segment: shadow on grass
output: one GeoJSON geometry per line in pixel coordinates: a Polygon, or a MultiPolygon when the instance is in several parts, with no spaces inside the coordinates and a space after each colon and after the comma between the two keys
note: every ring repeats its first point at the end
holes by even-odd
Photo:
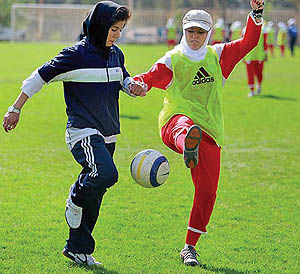
{"type": "Polygon", "coordinates": [[[88,272],[92,272],[98,274],[119,274],[119,272],[111,270],[108,270],[102,265],[95,266],[81,265],[71,262],[68,262],[70,268],[77,269],[81,269],[83,273],[84,271],[85,273],[84,269],[85,270],[88,272]]]}
{"type": "Polygon", "coordinates": [[[234,274],[251,274],[258,273],[262,272],[260,270],[250,271],[248,270],[244,271],[240,271],[229,268],[223,267],[217,268],[219,267],[208,266],[205,264],[201,264],[200,262],[200,268],[213,272],[217,273],[234,274]]]}
{"type": "Polygon", "coordinates": [[[265,94],[267,95],[262,95],[256,96],[257,98],[266,99],[282,100],[283,101],[300,101],[297,98],[283,97],[273,95],[269,94],[265,94]]]}
{"type": "Polygon", "coordinates": [[[128,119],[133,120],[135,120],[142,119],[138,116],[124,115],[120,115],[120,118],[128,119]]]}

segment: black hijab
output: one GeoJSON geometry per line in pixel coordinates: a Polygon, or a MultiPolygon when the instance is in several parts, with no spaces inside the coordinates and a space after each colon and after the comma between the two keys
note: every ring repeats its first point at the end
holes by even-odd
{"type": "Polygon", "coordinates": [[[104,53],[107,58],[110,51],[110,47],[106,47],[106,42],[108,34],[109,29],[112,24],[112,18],[114,14],[121,6],[113,2],[109,1],[102,1],[97,3],[94,7],[88,14],[86,18],[83,23],[83,35],[87,37],[90,43],[91,43],[99,49],[104,53]]]}

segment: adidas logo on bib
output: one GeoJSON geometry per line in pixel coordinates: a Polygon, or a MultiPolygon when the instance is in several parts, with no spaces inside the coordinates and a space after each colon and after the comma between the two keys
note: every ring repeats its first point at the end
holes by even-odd
{"type": "Polygon", "coordinates": [[[207,83],[214,82],[214,77],[211,77],[207,71],[202,67],[201,67],[196,74],[196,75],[192,83],[194,85],[204,84],[207,83]]]}

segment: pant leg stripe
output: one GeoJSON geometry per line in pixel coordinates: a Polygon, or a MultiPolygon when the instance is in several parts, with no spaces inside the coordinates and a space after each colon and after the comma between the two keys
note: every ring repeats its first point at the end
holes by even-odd
{"type": "Polygon", "coordinates": [[[86,160],[88,164],[89,167],[91,167],[90,164],[90,159],[87,149],[86,142],[86,138],[85,138],[83,139],[82,140],[81,145],[84,151],[85,157],[86,155],[86,160]]]}
{"type": "Polygon", "coordinates": [[[91,145],[90,136],[88,136],[87,139],[87,150],[90,156],[90,162],[91,166],[90,167],[92,168],[92,172],[90,172],[89,176],[94,177],[98,176],[97,167],[95,163],[94,155],[92,146],[91,145]]]}
{"type": "Polygon", "coordinates": [[[81,145],[84,151],[85,157],[86,155],[86,160],[88,164],[88,165],[92,170],[89,174],[90,177],[94,177],[98,176],[98,174],[97,167],[95,163],[93,149],[91,145],[90,136],[86,137],[87,138],[82,139],[81,145]]]}
{"type": "Polygon", "coordinates": [[[85,138],[82,141],[81,145],[84,150],[84,153],[86,157],[86,162],[87,160],[88,165],[92,170],[93,171],[89,173],[89,176],[94,177],[93,174],[95,167],[94,169],[94,164],[92,160],[92,155],[93,155],[91,151],[90,150],[91,146],[90,148],[90,140],[89,136],[85,138]]]}

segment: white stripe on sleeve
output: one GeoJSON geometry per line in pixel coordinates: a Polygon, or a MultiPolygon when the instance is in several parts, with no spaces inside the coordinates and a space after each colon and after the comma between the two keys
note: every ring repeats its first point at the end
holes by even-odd
{"type": "Polygon", "coordinates": [[[35,93],[39,92],[45,83],[45,82],[41,77],[38,72],[38,69],[37,69],[27,78],[23,81],[22,90],[27,96],[31,98],[35,93]]]}
{"type": "Polygon", "coordinates": [[[123,76],[122,69],[119,67],[116,67],[112,68],[108,68],[108,70],[105,68],[97,68],[79,69],[66,72],[58,75],[52,79],[49,83],[54,82],[60,81],[69,82],[110,82],[119,81],[121,84],[123,81],[123,76]]]}

